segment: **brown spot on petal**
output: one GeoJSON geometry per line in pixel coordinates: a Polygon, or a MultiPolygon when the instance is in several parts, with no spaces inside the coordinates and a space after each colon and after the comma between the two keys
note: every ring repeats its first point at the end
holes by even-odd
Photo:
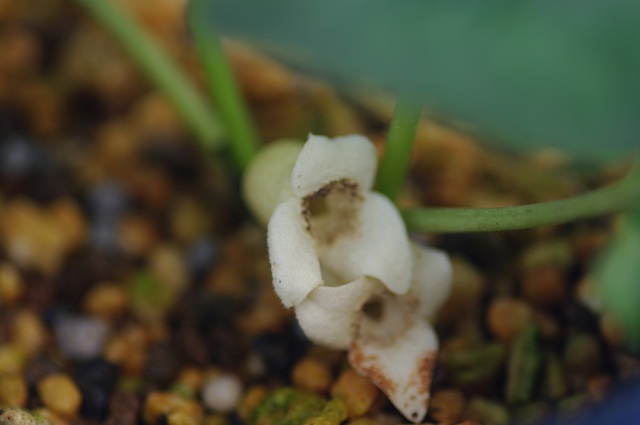
{"type": "Polygon", "coordinates": [[[389,394],[395,392],[397,388],[397,383],[390,379],[388,375],[381,366],[381,362],[377,355],[365,355],[357,344],[352,344],[349,354],[349,362],[356,371],[370,379],[374,383],[386,394],[389,394]]]}
{"type": "Polygon", "coordinates": [[[358,190],[358,184],[347,179],[341,179],[330,182],[312,194],[303,199],[303,215],[307,225],[307,230],[316,242],[321,244],[330,245],[340,236],[351,235],[355,232],[359,226],[358,219],[358,211],[363,199],[358,190]]]}
{"type": "MultiPolygon", "coordinates": [[[[408,411],[411,406],[415,406],[419,400],[426,410],[430,397],[430,390],[434,367],[435,363],[436,353],[432,352],[417,361],[416,368],[417,373],[408,381],[400,393],[410,394],[402,406],[404,412],[408,411]]],[[[407,417],[413,421],[420,420],[421,413],[417,412],[411,412],[407,417]]]]}
{"type": "Polygon", "coordinates": [[[433,352],[428,354],[420,360],[419,365],[418,371],[420,394],[426,394],[428,398],[429,396],[436,358],[436,354],[437,353],[433,352]]]}

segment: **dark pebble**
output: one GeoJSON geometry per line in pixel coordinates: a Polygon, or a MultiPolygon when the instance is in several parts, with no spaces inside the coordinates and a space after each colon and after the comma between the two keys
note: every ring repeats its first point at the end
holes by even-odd
{"type": "Polygon", "coordinates": [[[623,381],[640,382],[640,358],[627,354],[623,353],[619,353],[613,356],[613,363],[620,379],[623,381]]]}
{"type": "Polygon", "coordinates": [[[40,311],[45,310],[51,306],[56,300],[56,282],[50,278],[43,275],[39,272],[30,268],[29,270],[22,270],[22,276],[26,290],[25,297],[25,303],[27,307],[31,308],[35,311],[40,311]]]}
{"type": "Polygon", "coordinates": [[[36,172],[34,177],[30,180],[29,184],[26,188],[26,192],[21,195],[30,197],[37,202],[45,204],[63,198],[75,198],[76,194],[77,186],[74,182],[70,170],[58,163],[51,161],[51,164],[45,164],[36,172]]]}
{"type": "Polygon", "coordinates": [[[91,217],[90,238],[92,244],[99,249],[109,251],[116,251],[118,248],[118,225],[120,220],[127,209],[130,202],[129,197],[125,190],[120,183],[113,181],[108,181],[95,185],[87,197],[87,205],[91,217]]]}
{"type": "Polygon", "coordinates": [[[599,320],[598,316],[580,304],[575,300],[569,300],[564,305],[563,312],[563,316],[566,326],[567,326],[576,330],[593,333],[597,333],[599,329],[599,320]]]}
{"type": "Polygon", "coordinates": [[[188,269],[193,277],[198,280],[202,278],[206,273],[219,259],[220,251],[219,243],[215,240],[211,238],[201,238],[189,246],[186,251],[185,258],[188,269]]]}
{"type": "Polygon", "coordinates": [[[221,327],[234,328],[237,316],[241,313],[244,307],[244,303],[235,297],[223,294],[214,293],[206,290],[199,290],[187,294],[179,299],[172,310],[169,317],[169,322],[172,328],[181,327],[185,325],[195,327],[200,332],[204,334],[212,327],[221,327]]]}
{"type": "Polygon", "coordinates": [[[15,137],[16,134],[24,133],[27,127],[24,113],[15,108],[8,106],[5,102],[0,102],[0,139],[7,139],[11,137],[15,137]]]}
{"type": "Polygon", "coordinates": [[[212,293],[207,291],[202,291],[192,304],[194,310],[196,323],[199,328],[204,329],[213,326],[230,325],[236,320],[236,316],[241,313],[244,307],[243,302],[237,298],[229,295],[212,293]]]}
{"type": "Polygon", "coordinates": [[[243,421],[243,420],[236,411],[230,413],[227,417],[229,421],[229,425],[245,425],[245,421],[243,421]]]}
{"type": "Polygon", "coordinates": [[[66,107],[69,112],[69,116],[74,118],[70,120],[71,130],[82,133],[89,133],[91,129],[107,117],[107,108],[98,94],[88,89],[75,89],[66,97],[66,107]]]}
{"type": "Polygon", "coordinates": [[[109,415],[105,422],[105,425],[134,425],[138,424],[139,412],[141,403],[139,398],[136,394],[128,393],[116,392],[111,399],[109,415]]]}
{"type": "Polygon", "coordinates": [[[210,291],[203,290],[190,293],[180,299],[170,314],[169,322],[174,334],[179,333],[175,340],[176,344],[187,357],[199,364],[210,362],[226,367],[237,368],[244,357],[245,348],[237,330],[236,321],[237,317],[243,310],[243,303],[236,298],[226,295],[213,293],[210,291]]]}
{"type": "Polygon", "coordinates": [[[105,181],[94,186],[89,193],[87,201],[89,210],[93,221],[112,223],[116,223],[121,217],[128,207],[129,201],[127,192],[118,182],[112,181],[105,181]]]}
{"type": "Polygon", "coordinates": [[[50,356],[43,354],[44,355],[39,355],[27,363],[25,371],[25,377],[30,385],[36,383],[43,378],[51,374],[63,372],[64,369],[62,364],[56,361],[50,356]]]}
{"type": "Polygon", "coordinates": [[[35,357],[28,362],[25,368],[24,375],[28,385],[31,388],[35,388],[36,384],[43,378],[52,374],[65,372],[62,364],[54,360],[51,356],[44,354],[35,357]]]}
{"type": "Polygon", "coordinates": [[[178,350],[183,354],[185,362],[199,365],[203,367],[208,364],[210,355],[208,345],[203,336],[199,331],[192,326],[184,324],[174,330],[173,333],[174,342],[178,350]]]}
{"type": "Polygon", "coordinates": [[[200,173],[200,166],[199,152],[187,143],[166,143],[166,141],[158,140],[149,140],[141,154],[143,163],[152,166],[159,166],[171,176],[174,181],[187,185],[192,185],[198,180],[200,173]]]}
{"type": "Polygon", "coordinates": [[[115,365],[101,358],[76,363],[75,380],[82,394],[81,415],[87,418],[100,420],[104,420],[109,415],[109,406],[110,398],[118,379],[119,373],[119,368],[115,365]]]}
{"type": "Polygon", "coordinates": [[[501,235],[497,233],[473,233],[469,234],[446,234],[441,236],[438,246],[453,256],[459,256],[466,259],[479,269],[484,271],[491,276],[500,276],[505,274],[512,256],[512,253],[501,235]]]}
{"type": "Polygon", "coordinates": [[[290,374],[290,371],[293,366],[305,353],[309,343],[297,323],[291,326],[284,332],[280,333],[268,332],[260,334],[254,339],[253,346],[255,350],[264,362],[268,370],[286,380],[290,374]]]}
{"type": "Polygon", "coordinates": [[[5,312],[0,311],[0,346],[5,345],[11,338],[11,336],[9,326],[9,321],[6,316],[5,312]]]}
{"type": "Polygon", "coordinates": [[[109,221],[92,221],[90,228],[90,233],[89,237],[91,245],[98,250],[109,252],[117,252],[120,248],[118,240],[117,222],[109,221]]]}
{"type": "Polygon", "coordinates": [[[6,139],[0,146],[0,171],[4,176],[11,177],[22,177],[30,174],[37,170],[43,165],[44,159],[44,154],[41,148],[36,144],[24,136],[13,136],[6,139]]]}
{"type": "Polygon", "coordinates": [[[208,344],[210,358],[210,362],[219,366],[224,369],[232,370],[239,370],[243,366],[247,351],[245,343],[242,339],[241,335],[238,330],[232,327],[222,326],[215,326],[208,329],[204,335],[204,339],[208,344]]]}
{"type": "Polygon", "coordinates": [[[147,363],[144,374],[144,379],[146,384],[153,388],[163,388],[170,384],[176,376],[182,360],[174,345],[167,343],[155,343],[149,349],[147,363]]]}
{"type": "Polygon", "coordinates": [[[78,304],[90,288],[96,283],[106,281],[118,281],[120,277],[118,274],[122,269],[118,257],[114,255],[109,255],[103,251],[86,249],[82,249],[72,253],[67,259],[57,279],[57,285],[58,291],[57,296],[59,301],[68,302],[74,304],[78,304]]]}
{"type": "Polygon", "coordinates": [[[81,415],[86,418],[98,420],[103,420],[109,415],[109,404],[111,391],[102,387],[95,385],[97,386],[89,386],[81,388],[82,398],[82,402],[80,410],[81,415]]]}

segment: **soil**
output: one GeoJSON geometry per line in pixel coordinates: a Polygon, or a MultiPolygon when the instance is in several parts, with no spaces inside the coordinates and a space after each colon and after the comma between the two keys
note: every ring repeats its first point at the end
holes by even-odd
{"type": "MultiPolygon", "coordinates": [[[[225,424],[393,424],[406,422],[381,392],[350,369],[344,353],[312,345],[273,292],[263,229],[253,220],[240,199],[239,177],[224,154],[203,154],[171,105],[137,70],[121,50],[99,26],[65,0],[0,2],[0,257],[0,416],[14,405],[56,424],[156,425],[225,424]]],[[[590,277],[592,263],[609,239],[616,217],[604,217],[556,226],[488,234],[413,235],[415,240],[448,251],[454,264],[454,294],[434,321],[441,341],[427,423],[484,424],[530,423],[550,417],[576,417],[588,407],[602,404],[613,390],[640,377],[640,360],[623,349],[621,328],[610,315],[599,313],[590,277]]],[[[556,199],[588,190],[620,177],[621,165],[578,166],[558,152],[543,151],[520,155],[498,152],[453,129],[425,120],[418,129],[412,171],[399,203],[404,208],[418,205],[480,207],[512,205],[556,199]]],[[[227,50],[263,141],[292,137],[304,140],[308,132],[334,136],[355,133],[367,134],[381,150],[393,105],[390,98],[361,93],[338,93],[326,82],[299,75],[237,43],[227,43],[227,50]]],[[[155,35],[199,85],[202,78],[180,12],[180,2],[118,0],[155,35]]]]}

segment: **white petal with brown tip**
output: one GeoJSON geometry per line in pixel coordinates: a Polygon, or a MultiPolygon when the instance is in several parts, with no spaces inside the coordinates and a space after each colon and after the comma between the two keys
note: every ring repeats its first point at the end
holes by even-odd
{"type": "Polygon", "coordinates": [[[430,324],[414,314],[406,315],[406,311],[394,307],[385,309],[380,322],[370,318],[362,321],[356,337],[353,341],[349,354],[349,360],[354,369],[371,380],[386,394],[397,409],[408,419],[415,423],[421,422],[427,412],[430,396],[430,388],[438,345],[437,337],[430,324]],[[397,323],[402,323],[404,327],[398,328],[397,323]],[[396,330],[395,335],[390,330],[396,330]]]}

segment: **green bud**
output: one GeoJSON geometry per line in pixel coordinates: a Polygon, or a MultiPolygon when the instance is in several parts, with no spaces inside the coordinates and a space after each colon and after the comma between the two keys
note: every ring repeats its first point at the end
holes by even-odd
{"type": "Polygon", "coordinates": [[[266,226],[271,215],[279,203],[293,195],[291,187],[291,173],[297,158],[303,146],[303,142],[295,139],[280,139],[264,146],[249,165],[244,175],[242,189],[245,202],[260,223],[266,226]]]}

